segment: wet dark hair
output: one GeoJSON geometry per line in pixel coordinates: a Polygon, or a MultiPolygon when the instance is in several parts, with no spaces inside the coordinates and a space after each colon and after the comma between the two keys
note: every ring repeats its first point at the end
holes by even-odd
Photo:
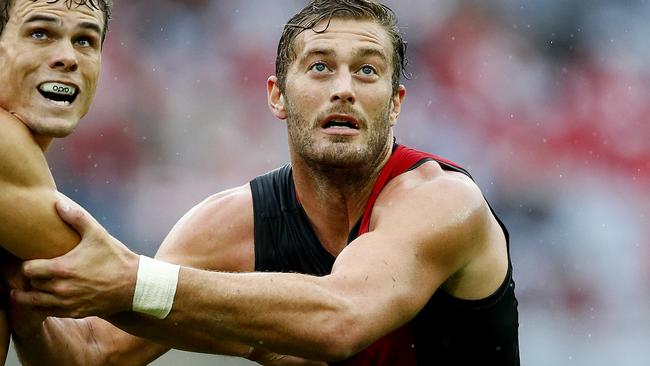
{"type": "Polygon", "coordinates": [[[298,35],[307,30],[312,30],[317,33],[325,32],[334,18],[345,19],[371,20],[376,22],[387,31],[392,43],[393,49],[392,61],[393,67],[392,84],[393,94],[397,93],[401,76],[408,78],[406,71],[407,60],[406,55],[407,44],[403,39],[397,25],[397,18],[393,10],[385,5],[372,0],[313,0],[303,9],[291,18],[284,27],[282,35],[278,45],[276,60],[276,74],[280,91],[284,92],[286,84],[286,77],[290,64],[297,58],[294,42],[298,35]],[[315,26],[326,20],[326,24],[323,29],[314,29],[315,26]]]}
{"type": "MultiPolygon", "coordinates": [[[[102,44],[108,30],[108,23],[111,16],[111,9],[113,4],[113,0],[61,0],[64,1],[68,8],[86,6],[95,10],[102,10],[104,17],[104,28],[102,34],[102,44]]],[[[9,12],[16,0],[0,0],[0,35],[1,35],[9,19],[9,12]]],[[[56,3],[60,0],[45,0],[49,3],[56,3]]],[[[40,0],[29,0],[35,2],[40,0]]]]}

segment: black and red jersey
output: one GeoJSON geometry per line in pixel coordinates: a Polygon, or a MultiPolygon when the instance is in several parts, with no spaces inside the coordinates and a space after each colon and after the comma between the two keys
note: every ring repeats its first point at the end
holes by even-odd
{"type": "MultiPolygon", "coordinates": [[[[509,268],[506,278],[498,290],[487,298],[479,300],[465,300],[452,297],[441,289],[434,293],[423,309],[409,323],[380,339],[350,359],[338,362],[332,365],[361,366],[496,365],[519,366],[518,316],[511,262],[509,257],[509,268]]],[[[290,164],[251,180],[254,213],[255,271],[294,272],[322,276],[330,273],[335,259],[320,243],[305,212],[297,199],[290,164]]],[[[437,161],[444,170],[458,171],[472,178],[467,171],[451,161],[400,145],[395,145],[390,159],[382,169],[374,185],[363,215],[349,236],[348,243],[368,231],[373,206],[381,191],[391,179],[428,161],[437,161]]],[[[507,241],[509,238],[507,229],[492,210],[503,230],[507,241]]]]}

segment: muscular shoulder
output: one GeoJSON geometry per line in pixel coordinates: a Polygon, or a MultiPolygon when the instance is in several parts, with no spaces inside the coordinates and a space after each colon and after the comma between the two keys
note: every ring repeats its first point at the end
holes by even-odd
{"type": "Polygon", "coordinates": [[[45,159],[42,151],[34,139],[32,133],[23,123],[8,112],[0,108],[0,129],[2,132],[0,135],[0,182],[7,184],[19,186],[48,185],[53,185],[45,159]]]}
{"type": "Polygon", "coordinates": [[[435,217],[438,222],[452,224],[456,222],[461,222],[477,213],[485,212],[486,204],[481,192],[475,183],[467,176],[459,172],[443,170],[437,162],[428,162],[413,170],[402,174],[388,183],[380,195],[374,210],[383,208],[412,206],[412,208],[419,207],[435,217]]]}
{"type": "Polygon", "coordinates": [[[218,193],[207,198],[189,211],[179,220],[162,244],[156,257],[169,261],[197,268],[225,271],[252,271],[254,267],[254,257],[253,210],[250,186],[246,185],[218,193]]]}
{"type": "Polygon", "coordinates": [[[402,232],[410,237],[401,239],[414,241],[430,257],[446,261],[450,266],[449,271],[453,272],[467,263],[485,242],[485,235],[490,225],[490,211],[477,185],[468,177],[461,173],[443,170],[437,162],[428,162],[413,170],[405,173],[392,180],[381,193],[373,209],[371,226],[394,235],[397,239],[402,232]]]}

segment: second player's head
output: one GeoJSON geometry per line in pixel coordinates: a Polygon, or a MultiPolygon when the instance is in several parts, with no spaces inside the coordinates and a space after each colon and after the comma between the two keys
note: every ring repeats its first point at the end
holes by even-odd
{"type": "Polygon", "coordinates": [[[111,0],[0,0],[0,82],[3,86],[0,90],[0,106],[18,116],[45,144],[54,137],[62,137],[69,134],[88,111],[95,94],[101,63],[101,50],[110,16],[111,0]]]}

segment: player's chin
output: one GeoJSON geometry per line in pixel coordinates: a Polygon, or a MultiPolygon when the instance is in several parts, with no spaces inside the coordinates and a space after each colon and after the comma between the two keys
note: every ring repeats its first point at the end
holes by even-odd
{"type": "Polygon", "coordinates": [[[319,160],[324,164],[332,167],[345,168],[354,168],[368,163],[369,157],[366,149],[355,144],[343,143],[335,143],[330,145],[321,151],[319,160]]]}
{"type": "Polygon", "coordinates": [[[58,116],[56,117],[49,117],[43,118],[34,123],[33,120],[26,122],[28,126],[35,134],[55,138],[61,138],[69,136],[74,130],[78,124],[80,119],[75,116],[58,116]]]}

